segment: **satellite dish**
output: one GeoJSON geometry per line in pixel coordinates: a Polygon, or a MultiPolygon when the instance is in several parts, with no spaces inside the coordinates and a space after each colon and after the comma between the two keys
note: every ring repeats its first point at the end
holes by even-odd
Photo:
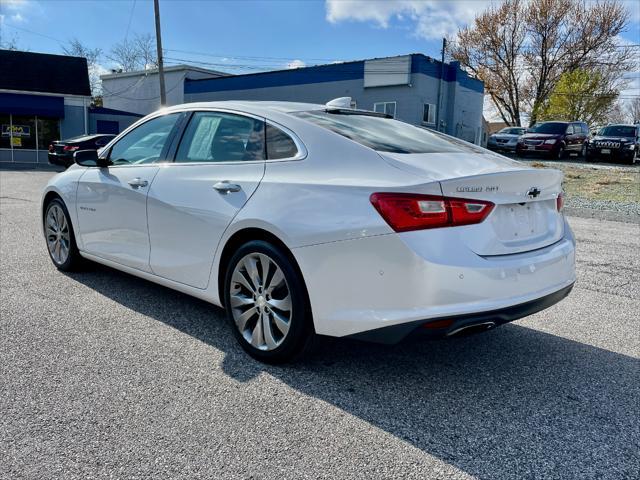
{"type": "Polygon", "coordinates": [[[339,109],[347,108],[347,109],[351,108],[351,101],[352,101],[351,97],[342,97],[331,100],[324,105],[329,108],[341,108],[339,109]]]}

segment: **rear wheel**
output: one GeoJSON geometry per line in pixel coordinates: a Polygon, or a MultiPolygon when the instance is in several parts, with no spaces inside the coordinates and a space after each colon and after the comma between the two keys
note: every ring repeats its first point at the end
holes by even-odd
{"type": "Polygon", "coordinates": [[[254,358],[269,363],[279,363],[296,360],[310,351],[315,338],[306,291],[302,277],[284,251],[272,244],[264,241],[251,241],[239,248],[230,260],[225,279],[224,287],[227,316],[237,340],[245,351],[254,358]]]}
{"type": "Polygon", "coordinates": [[[58,197],[47,204],[43,221],[43,227],[48,250],[50,257],[56,268],[62,271],[71,271],[76,269],[82,264],[82,259],[78,251],[74,236],[73,229],[68,212],[64,203],[58,197]]]}

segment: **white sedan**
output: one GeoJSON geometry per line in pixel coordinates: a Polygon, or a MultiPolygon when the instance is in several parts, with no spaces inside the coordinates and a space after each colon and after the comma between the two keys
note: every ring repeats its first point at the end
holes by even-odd
{"type": "Polygon", "coordinates": [[[160,110],[135,123],[101,150],[76,152],[76,165],[51,179],[42,196],[42,221],[49,254],[57,269],[70,271],[89,259],[225,307],[232,329],[240,344],[251,356],[267,362],[288,361],[308,352],[316,335],[347,336],[391,343],[417,333],[440,336],[487,329],[545,309],[567,296],[575,280],[575,240],[562,212],[561,171],[532,168],[454,138],[370,112],[343,107],[349,103],[340,101],[323,105],[277,102],[228,102],[194,103],[160,110]]]}

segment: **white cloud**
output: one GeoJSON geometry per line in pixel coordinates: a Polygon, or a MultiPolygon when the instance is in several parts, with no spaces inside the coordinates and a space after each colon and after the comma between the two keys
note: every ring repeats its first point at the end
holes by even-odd
{"type": "Polygon", "coordinates": [[[290,69],[294,69],[304,67],[306,66],[306,63],[304,61],[297,59],[287,63],[287,68],[290,69]]]}
{"type": "MultiPolygon", "coordinates": [[[[455,34],[459,28],[471,23],[477,14],[485,10],[492,4],[499,4],[502,0],[388,0],[325,0],[326,18],[330,23],[338,23],[346,21],[372,22],[382,28],[388,28],[393,20],[413,22],[416,36],[428,39],[442,38],[444,36],[455,34]]],[[[629,12],[631,25],[630,30],[638,36],[637,31],[640,20],[640,2],[636,0],[622,0],[629,12]]],[[[588,0],[587,3],[595,3],[597,0],[588,0]]]]}
{"type": "Polygon", "coordinates": [[[474,0],[449,1],[427,0],[367,1],[349,0],[326,0],[326,17],[329,22],[336,23],[347,21],[373,22],[382,28],[388,28],[392,20],[412,20],[415,25],[415,34],[420,37],[429,39],[438,38],[456,33],[459,28],[473,21],[476,15],[487,7],[490,2],[486,2],[474,0]]]}

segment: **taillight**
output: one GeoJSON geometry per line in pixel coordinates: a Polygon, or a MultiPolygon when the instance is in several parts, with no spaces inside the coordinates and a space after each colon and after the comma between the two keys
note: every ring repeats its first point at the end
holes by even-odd
{"type": "Polygon", "coordinates": [[[65,151],[75,151],[79,149],[79,146],[71,146],[67,145],[63,147],[64,152],[65,151]]]}
{"type": "Polygon", "coordinates": [[[397,232],[432,228],[449,227],[481,223],[487,217],[494,207],[493,203],[487,201],[455,198],[430,195],[399,193],[383,193],[375,193],[370,196],[370,201],[389,225],[397,232]]]}
{"type": "Polygon", "coordinates": [[[562,192],[558,194],[556,201],[557,211],[560,212],[562,211],[564,204],[564,196],[562,192]]]}

